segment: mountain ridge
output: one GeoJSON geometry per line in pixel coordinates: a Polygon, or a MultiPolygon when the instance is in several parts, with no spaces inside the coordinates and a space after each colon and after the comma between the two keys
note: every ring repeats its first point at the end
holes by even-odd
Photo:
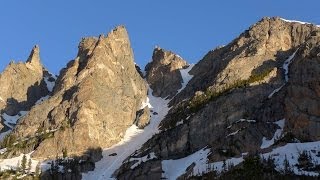
{"type": "MultiPolygon", "coordinates": [[[[0,157],[9,158],[32,151],[31,157],[39,160],[58,159],[66,154],[76,160],[73,172],[44,171],[43,178],[50,179],[71,177],[81,179],[81,171],[85,179],[106,178],[130,179],[189,178],[193,176],[205,175],[213,170],[205,171],[204,166],[219,166],[217,171],[221,174],[222,161],[231,161],[238,169],[249,155],[259,154],[264,158],[268,152],[276,159],[284,158],[274,154],[280,147],[286,147],[295,142],[307,143],[319,141],[319,115],[320,97],[317,76],[320,72],[319,63],[320,28],[316,25],[300,22],[293,22],[276,17],[270,18],[266,17],[250,27],[227,45],[210,51],[194,66],[189,64],[178,55],[156,46],[152,54],[152,61],[145,67],[146,75],[140,73],[134,61],[128,33],[124,26],[118,26],[105,36],[84,38],[80,41],[76,58],[68,63],[56,80],[41,65],[38,46],[34,47],[25,65],[31,72],[37,72],[38,92],[47,91],[33,96],[32,105],[20,108],[15,104],[12,110],[2,109],[2,122],[7,128],[8,115],[17,117],[17,124],[2,141],[0,157]],[[178,160],[185,164],[172,168],[167,163],[178,163],[178,160]],[[50,89],[48,79],[55,83],[50,89]],[[23,116],[17,112],[28,110],[23,116]],[[173,175],[174,168],[181,173],[173,175]]],[[[4,73],[0,73],[0,84],[11,84],[1,80],[4,73]]],[[[317,171],[303,170],[305,176],[317,171]]],[[[295,171],[301,170],[294,164],[290,164],[295,171]]],[[[311,151],[316,145],[306,145],[311,151]]],[[[27,91],[21,88],[20,95],[27,91]]],[[[33,86],[33,81],[25,86],[33,86]]],[[[277,167],[282,167],[278,162],[277,167]]]]}

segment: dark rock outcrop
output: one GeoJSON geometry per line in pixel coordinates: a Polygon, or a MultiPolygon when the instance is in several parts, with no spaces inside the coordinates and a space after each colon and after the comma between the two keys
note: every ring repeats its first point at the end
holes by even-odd
{"type": "Polygon", "coordinates": [[[158,47],[156,47],[153,52],[152,58],[152,62],[148,63],[145,68],[146,74],[146,79],[150,86],[153,91],[152,94],[155,96],[165,98],[172,98],[178,91],[182,86],[183,78],[182,80],[181,74],[179,70],[187,66],[187,62],[177,55],[170,51],[167,51],[158,47]]]}
{"type": "Polygon", "coordinates": [[[287,121],[287,131],[291,132],[298,139],[302,141],[315,141],[320,140],[320,82],[319,78],[320,74],[320,38],[317,34],[319,34],[320,30],[316,33],[316,31],[299,49],[296,54],[290,67],[288,87],[286,88],[287,92],[284,102],[285,118],[287,121]]]}

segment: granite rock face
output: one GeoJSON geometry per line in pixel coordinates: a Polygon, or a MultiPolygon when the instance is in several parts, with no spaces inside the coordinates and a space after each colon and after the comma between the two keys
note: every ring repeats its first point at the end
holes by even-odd
{"type": "Polygon", "coordinates": [[[28,111],[35,104],[37,100],[49,94],[49,91],[45,79],[49,79],[51,75],[45,70],[40,61],[40,51],[38,46],[35,46],[32,50],[30,55],[28,59],[25,63],[21,62],[16,63],[12,61],[0,75],[0,82],[1,86],[0,91],[0,111],[3,116],[4,112],[6,115],[13,116],[17,115],[21,111],[28,111]]]}
{"type": "Polygon", "coordinates": [[[38,134],[45,133],[49,133],[50,138],[45,138],[35,144],[36,149],[32,156],[42,158],[52,158],[62,154],[62,150],[66,148],[70,155],[81,155],[90,149],[105,148],[110,146],[120,141],[124,134],[126,129],[133,124],[136,117],[136,111],[140,110],[142,103],[146,100],[147,90],[145,81],[141,78],[136,69],[133,59],[133,55],[126,29],[122,25],[112,30],[105,38],[102,34],[99,38],[85,38],[80,42],[78,56],[72,61],[68,63],[67,67],[62,70],[58,78],[52,95],[49,99],[38,105],[33,107],[30,112],[22,119],[14,131],[14,135],[20,138],[27,137],[37,137],[38,134]]]}
{"type": "Polygon", "coordinates": [[[153,90],[152,94],[155,96],[165,98],[170,98],[174,96],[182,86],[183,79],[179,70],[184,68],[187,66],[187,62],[177,55],[170,51],[167,51],[161,48],[156,47],[153,52],[152,58],[152,62],[148,63],[145,68],[146,74],[146,79],[152,90],[153,90]]]}

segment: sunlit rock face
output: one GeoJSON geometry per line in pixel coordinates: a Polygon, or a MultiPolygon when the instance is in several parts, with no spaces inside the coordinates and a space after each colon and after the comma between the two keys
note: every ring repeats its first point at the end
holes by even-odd
{"type": "Polygon", "coordinates": [[[145,82],[138,73],[135,67],[132,50],[126,29],[122,25],[111,31],[105,38],[102,34],[99,38],[85,38],[80,42],[78,55],[75,59],[68,63],[67,67],[62,70],[60,75],[57,80],[52,97],[40,104],[32,108],[30,112],[22,119],[13,134],[18,137],[34,137],[39,133],[48,131],[52,133],[51,138],[46,138],[34,145],[36,148],[32,156],[46,158],[61,155],[63,149],[67,149],[70,154],[77,154],[81,155],[90,149],[103,148],[109,147],[114,144],[120,141],[124,134],[126,129],[133,124],[136,117],[136,112],[141,109],[142,102],[146,101],[147,89],[145,82]]]}

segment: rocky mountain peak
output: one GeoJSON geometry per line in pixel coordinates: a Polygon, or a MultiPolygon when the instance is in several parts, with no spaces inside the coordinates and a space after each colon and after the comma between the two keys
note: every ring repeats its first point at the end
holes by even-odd
{"type": "Polygon", "coordinates": [[[152,62],[150,62],[155,64],[152,66],[166,65],[170,65],[170,70],[172,71],[178,69],[180,69],[187,65],[187,62],[184,60],[178,55],[171,51],[166,50],[158,46],[154,49],[152,57],[152,62]]]}
{"type": "Polygon", "coordinates": [[[39,99],[49,93],[45,82],[44,81],[44,77],[45,71],[40,61],[39,51],[39,47],[35,46],[32,50],[28,59],[25,63],[19,62],[17,63],[11,62],[6,68],[0,75],[0,82],[1,86],[0,93],[0,113],[5,113],[8,115],[15,115],[22,111],[26,111],[30,109],[35,103],[39,99]]]}
{"type": "MultiPolygon", "coordinates": [[[[16,128],[14,134],[20,137],[30,136],[36,139],[39,138],[35,134],[40,131],[53,130],[52,134],[52,138],[42,140],[33,155],[39,157],[51,157],[62,153],[63,149],[67,149],[70,154],[77,155],[83,155],[92,148],[106,148],[120,141],[128,127],[132,126],[136,122],[148,124],[149,116],[141,115],[137,118],[137,111],[140,111],[142,105],[147,99],[147,90],[145,82],[141,77],[137,71],[134,64],[133,54],[127,32],[125,28],[121,26],[111,31],[107,36],[83,38],[79,44],[79,51],[77,57],[68,63],[66,68],[62,70],[57,80],[55,89],[51,98],[36,106],[29,113],[16,128]]],[[[149,113],[146,108],[145,113],[149,113]]]]}
{"type": "Polygon", "coordinates": [[[31,52],[26,62],[32,64],[40,64],[40,49],[38,45],[35,45],[31,51],[31,52]]]}
{"type": "Polygon", "coordinates": [[[180,70],[187,67],[187,62],[178,55],[170,51],[165,50],[159,47],[156,47],[153,52],[152,61],[146,65],[145,72],[146,70],[146,78],[150,86],[153,91],[153,95],[163,97],[171,97],[176,94],[178,90],[182,87],[182,83],[183,81],[180,70]]]}
{"type": "Polygon", "coordinates": [[[27,67],[28,67],[39,72],[42,72],[43,71],[43,67],[40,60],[40,49],[38,45],[35,45],[31,51],[31,52],[26,62],[27,67]]]}
{"type": "Polygon", "coordinates": [[[124,25],[120,25],[118,26],[117,26],[112,30],[108,33],[107,37],[113,39],[117,39],[121,38],[128,39],[128,33],[124,25]]]}

